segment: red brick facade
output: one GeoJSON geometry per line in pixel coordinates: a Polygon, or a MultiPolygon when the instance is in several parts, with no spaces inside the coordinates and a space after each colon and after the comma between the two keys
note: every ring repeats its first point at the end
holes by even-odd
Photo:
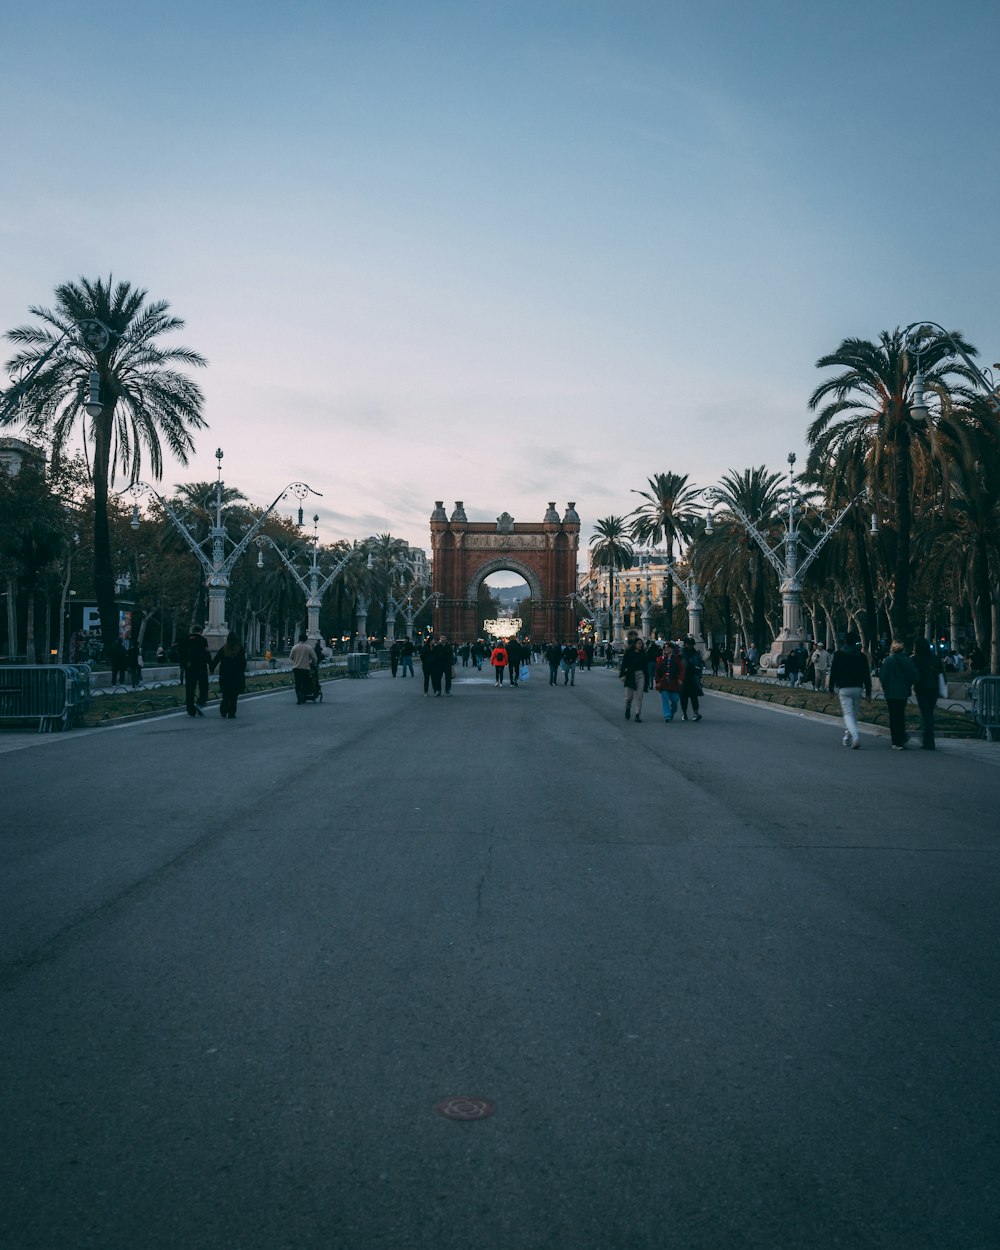
{"type": "Polygon", "coordinates": [[[493,572],[512,571],[528,582],[532,601],[532,637],[537,640],[573,639],[576,635],[576,616],[572,597],[576,592],[580,521],[572,502],[561,520],[552,502],[541,522],[516,523],[506,513],[494,523],[469,522],[460,501],[449,519],[439,500],[430,521],[433,568],[433,591],[440,595],[434,611],[434,630],[459,643],[477,636],[477,593],[482,582],[493,572]]]}

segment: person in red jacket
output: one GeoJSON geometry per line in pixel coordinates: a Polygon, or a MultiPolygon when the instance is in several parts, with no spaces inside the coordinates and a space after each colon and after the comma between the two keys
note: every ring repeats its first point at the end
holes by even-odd
{"type": "Polygon", "coordinates": [[[654,682],[655,688],[660,692],[664,721],[668,723],[673,719],[677,711],[686,668],[677,641],[664,645],[663,653],[657,664],[654,682]]]}
{"type": "Polygon", "coordinates": [[[508,663],[508,652],[502,641],[498,641],[495,646],[492,652],[490,661],[495,673],[495,683],[498,687],[503,685],[504,673],[508,663]]]}

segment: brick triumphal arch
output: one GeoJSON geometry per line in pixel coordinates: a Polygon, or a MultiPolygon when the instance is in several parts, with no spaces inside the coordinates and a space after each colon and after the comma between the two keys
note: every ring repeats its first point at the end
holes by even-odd
{"type": "Polygon", "coordinates": [[[433,628],[456,642],[476,637],[478,592],[482,582],[494,572],[511,571],[524,578],[529,587],[532,605],[532,638],[550,640],[575,638],[577,626],[574,603],[577,587],[577,556],[581,523],[572,501],[561,520],[552,501],[541,522],[517,522],[506,512],[495,523],[469,522],[460,500],[449,518],[441,501],[437,501],[430,520],[434,591],[437,596],[433,628]]]}

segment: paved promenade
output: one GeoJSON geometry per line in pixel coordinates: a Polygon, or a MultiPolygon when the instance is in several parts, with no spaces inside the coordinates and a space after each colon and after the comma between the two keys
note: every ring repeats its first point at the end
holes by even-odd
{"type": "Polygon", "coordinates": [[[459,669],[452,698],[423,698],[419,678],[330,682],[323,704],[296,707],[291,692],[241,701],[238,718],[167,716],[114,729],[0,737],[0,981],[2,985],[0,1244],[11,1250],[368,1250],[771,1250],[993,1248],[999,1226],[1000,993],[998,772],[991,754],[891,752],[884,737],[845,752],[837,725],[709,695],[701,723],[664,725],[652,697],[639,725],[624,720],[621,684],[606,670],[578,674],[575,687],[552,689],[538,665],[526,687],[495,690],[491,674],[459,669]],[[488,1118],[457,1123],[434,1108],[454,1096],[488,1101],[488,1118]]]}

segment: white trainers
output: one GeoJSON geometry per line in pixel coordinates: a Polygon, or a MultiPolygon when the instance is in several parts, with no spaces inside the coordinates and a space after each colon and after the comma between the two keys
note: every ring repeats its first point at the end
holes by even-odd
{"type": "Polygon", "coordinates": [[[850,732],[845,730],[842,740],[842,745],[846,748],[852,746],[852,737],[850,732]]]}

